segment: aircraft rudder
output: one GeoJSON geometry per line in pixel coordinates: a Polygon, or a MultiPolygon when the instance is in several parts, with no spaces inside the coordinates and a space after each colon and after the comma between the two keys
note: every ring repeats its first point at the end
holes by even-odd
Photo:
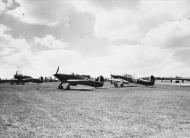
{"type": "Polygon", "coordinates": [[[104,78],[101,74],[101,76],[97,77],[95,81],[100,82],[104,83],[102,82],[104,82],[104,78]]]}
{"type": "Polygon", "coordinates": [[[152,75],[151,74],[150,81],[154,83],[155,83],[155,77],[152,75]]]}

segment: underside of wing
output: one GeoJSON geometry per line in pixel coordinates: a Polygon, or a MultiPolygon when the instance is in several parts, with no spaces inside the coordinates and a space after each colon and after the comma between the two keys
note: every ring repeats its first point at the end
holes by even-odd
{"type": "Polygon", "coordinates": [[[22,81],[26,83],[27,82],[40,83],[42,82],[42,80],[34,78],[26,78],[22,80],[22,81]]]}
{"type": "Polygon", "coordinates": [[[17,81],[17,79],[11,79],[11,81],[17,81]]]}
{"type": "Polygon", "coordinates": [[[95,87],[102,87],[103,85],[103,83],[90,80],[67,80],[66,84],[67,83],[68,83],[75,86],[75,85],[80,84],[81,85],[85,85],[95,87]]]}
{"type": "Polygon", "coordinates": [[[119,83],[118,82],[122,83],[129,84],[129,82],[125,80],[121,79],[109,79],[109,81],[115,82],[119,83]]]}

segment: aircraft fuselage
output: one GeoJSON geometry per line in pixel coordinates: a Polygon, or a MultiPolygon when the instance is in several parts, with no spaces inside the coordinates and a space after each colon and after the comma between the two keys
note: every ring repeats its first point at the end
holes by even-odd
{"type": "Polygon", "coordinates": [[[61,81],[61,84],[59,86],[60,89],[63,89],[62,84],[64,83],[68,83],[70,89],[70,85],[72,86],[81,85],[85,85],[93,87],[103,87],[104,82],[104,78],[101,76],[99,77],[95,80],[89,79],[89,77],[87,77],[84,75],[68,74],[54,74],[54,75],[57,79],[61,81]]]}
{"type": "Polygon", "coordinates": [[[116,75],[111,75],[112,78],[117,79],[122,79],[127,81],[131,83],[135,83],[144,85],[149,86],[151,86],[155,84],[155,80],[154,76],[151,76],[150,80],[138,79],[136,79],[130,76],[126,76],[116,75]]]}

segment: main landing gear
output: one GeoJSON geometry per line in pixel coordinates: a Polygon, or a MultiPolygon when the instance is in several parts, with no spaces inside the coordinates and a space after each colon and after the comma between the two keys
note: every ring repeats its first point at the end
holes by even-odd
{"type": "Polygon", "coordinates": [[[64,89],[63,84],[62,81],[58,87],[59,89],[70,90],[70,84],[69,83],[65,85],[67,86],[65,87],[64,89]]]}
{"type": "Polygon", "coordinates": [[[115,82],[114,81],[114,85],[116,88],[120,87],[124,87],[124,84],[123,83],[115,82]]]}
{"type": "Polygon", "coordinates": [[[64,89],[63,88],[62,84],[64,83],[59,83],[61,84],[57,87],[60,89],[64,89]]]}

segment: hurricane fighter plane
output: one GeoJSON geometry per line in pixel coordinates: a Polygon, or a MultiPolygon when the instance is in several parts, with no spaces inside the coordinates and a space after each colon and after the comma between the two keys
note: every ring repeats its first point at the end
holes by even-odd
{"type": "Polygon", "coordinates": [[[53,75],[61,82],[59,86],[57,87],[60,89],[66,89],[69,90],[70,88],[70,86],[85,85],[97,88],[98,87],[103,87],[104,81],[104,77],[102,76],[97,77],[99,78],[94,79],[94,80],[88,77],[86,76],[88,75],[78,75],[73,73],[71,74],[62,74],[58,73],[59,69],[59,67],[58,67],[56,72],[57,73],[53,75]],[[64,84],[66,84],[66,87],[64,88],[63,85],[64,84]]]}
{"type": "Polygon", "coordinates": [[[115,75],[111,74],[111,83],[113,83],[115,87],[120,87],[118,86],[122,87],[125,85],[123,84],[134,83],[139,84],[147,86],[153,86],[155,83],[155,77],[153,75],[148,78],[150,79],[146,79],[138,78],[139,79],[132,77],[134,76],[128,75],[122,75],[124,76],[120,75],[115,75]]]}
{"type": "Polygon", "coordinates": [[[11,84],[15,84],[19,85],[20,84],[25,85],[23,84],[31,82],[34,83],[42,83],[43,81],[43,77],[38,78],[40,79],[36,78],[33,78],[30,76],[25,75],[21,74],[18,73],[18,70],[14,76],[14,79],[11,79],[10,82],[11,84]]]}

